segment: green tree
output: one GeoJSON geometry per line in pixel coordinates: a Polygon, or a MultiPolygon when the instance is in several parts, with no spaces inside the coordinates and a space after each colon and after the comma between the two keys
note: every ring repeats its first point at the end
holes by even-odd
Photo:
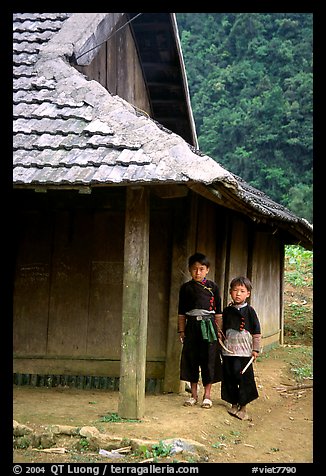
{"type": "Polygon", "coordinates": [[[298,215],[312,221],[312,192],[312,161],[313,146],[312,137],[312,90],[312,13],[178,13],[177,17],[188,78],[192,104],[200,149],[230,171],[240,176],[250,184],[265,192],[274,200],[288,207],[298,215]],[[306,201],[303,207],[299,203],[301,199],[306,201]]]}

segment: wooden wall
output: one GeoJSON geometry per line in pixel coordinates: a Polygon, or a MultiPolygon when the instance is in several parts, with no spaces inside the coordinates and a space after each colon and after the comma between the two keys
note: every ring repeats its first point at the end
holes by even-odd
{"type": "MultiPolygon", "coordinates": [[[[72,373],[77,372],[82,374],[119,376],[121,333],[122,287],[124,263],[124,189],[119,193],[112,191],[117,208],[105,207],[94,202],[94,197],[88,197],[89,203],[75,192],[65,194],[61,192],[61,206],[55,197],[42,197],[34,192],[29,197],[29,205],[25,204],[25,210],[19,210],[16,215],[19,244],[16,263],[14,297],[14,341],[15,371],[20,372],[29,368],[29,372],[72,373]]],[[[162,377],[166,351],[171,255],[172,229],[169,209],[152,204],[150,228],[150,256],[149,277],[149,306],[147,358],[148,362],[148,377],[162,377]]]]}
{"type": "Polygon", "coordinates": [[[281,266],[283,262],[282,255],[282,251],[283,247],[276,237],[270,233],[257,231],[254,236],[253,243],[252,270],[252,281],[253,287],[251,303],[256,310],[261,323],[263,338],[263,345],[266,349],[272,344],[280,342],[280,331],[282,326],[283,302],[283,279],[282,281],[283,270],[281,266]]]}
{"type": "Polygon", "coordinates": [[[44,355],[47,351],[49,300],[49,295],[51,264],[51,249],[53,226],[52,216],[36,210],[27,211],[19,215],[15,224],[15,237],[18,244],[18,249],[14,287],[14,336],[14,350],[18,356],[27,354],[38,355],[44,355]]]}
{"type": "Polygon", "coordinates": [[[253,286],[252,292],[249,302],[256,310],[261,323],[263,340],[263,346],[267,348],[272,345],[280,342],[283,314],[283,245],[271,232],[261,231],[245,218],[236,213],[225,211],[221,211],[219,222],[219,228],[225,231],[225,243],[218,242],[218,264],[215,277],[216,282],[220,284],[224,307],[230,302],[229,285],[233,278],[241,275],[249,277],[253,286]],[[220,268],[224,273],[224,277],[219,270],[220,268]]]}
{"type": "MultiPolygon", "coordinates": [[[[80,195],[76,191],[37,193],[33,191],[19,191],[15,219],[15,236],[18,241],[14,289],[14,373],[84,375],[119,377],[120,365],[122,286],[124,257],[125,187],[115,187],[108,189],[94,189],[91,195],[80,195]]],[[[217,282],[223,296],[223,307],[229,302],[229,282],[235,275],[246,274],[253,282],[251,303],[256,309],[262,325],[264,347],[279,342],[283,302],[282,273],[282,246],[274,235],[259,230],[253,223],[234,212],[216,205],[190,191],[187,197],[163,199],[151,194],[149,267],[148,286],[149,291],[146,378],[167,379],[166,391],[177,391],[179,370],[180,347],[177,340],[177,306],[179,285],[191,278],[186,265],[188,258],[195,250],[207,254],[212,264],[209,277],[217,282]]]]}
{"type": "MultiPolygon", "coordinates": [[[[112,36],[107,42],[103,44],[98,53],[90,65],[86,66],[75,66],[77,70],[85,74],[88,79],[97,81],[112,94],[119,96],[151,116],[151,108],[150,103],[133,37],[128,26],[112,36]]],[[[116,28],[122,25],[119,21],[116,28]]]]}

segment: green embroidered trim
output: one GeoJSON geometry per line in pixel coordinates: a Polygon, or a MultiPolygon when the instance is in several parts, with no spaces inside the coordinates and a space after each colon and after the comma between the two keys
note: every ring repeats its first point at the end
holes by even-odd
{"type": "Polygon", "coordinates": [[[209,319],[204,320],[204,318],[201,322],[201,328],[202,336],[204,340],[208,340],[209,343],[216,341],[217,341],[217,337],[211,320],[209,319]]]}

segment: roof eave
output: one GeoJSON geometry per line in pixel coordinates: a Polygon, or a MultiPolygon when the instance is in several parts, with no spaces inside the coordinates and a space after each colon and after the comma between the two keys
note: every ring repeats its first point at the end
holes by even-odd
{"type": "Polygon", "coordinates": [[[246,201],[240,191],[241,187],[236,187],[230,182],[220,181],[209,185],[200,183],[188,183],[190,189],[221,206],[232,210],[237,213],[242,213],[250,220],[258,224],[263,224],[268,226],[274,230],[273,233],[280,232],[285,243],[300,245],[309,250],[313,249],[313,227],[307,220],[297,217],[289,211],[287,215],[281,216],[266,207],[262,206],[258,207],[246,201]]]}

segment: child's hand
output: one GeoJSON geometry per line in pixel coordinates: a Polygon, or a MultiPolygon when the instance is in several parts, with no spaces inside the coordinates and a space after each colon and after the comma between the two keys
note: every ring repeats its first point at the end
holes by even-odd
{"type": "Polygon", "coordinates": [[[184,332],[180,332],[179,335],[179,339],[182,344],[183,344],[184,340],[185,334],[184,332]]]}
{"type": "Polygon", "coordinates": [[[252,356],[254,357],[254,361],[256,361],[257,357],[258,357],[259,353],[255,351],[252,351],[252,356]]]}

